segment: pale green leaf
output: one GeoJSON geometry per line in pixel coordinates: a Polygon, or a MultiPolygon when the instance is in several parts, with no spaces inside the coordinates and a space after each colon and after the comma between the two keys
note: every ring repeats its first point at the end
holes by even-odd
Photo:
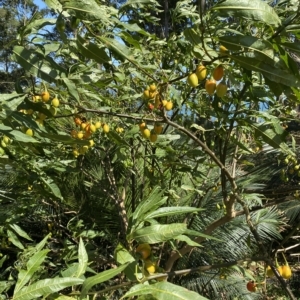
{"type": "Polygon", "coordinates": [[[9,135],[13,137],[16,141],[28,143],[41,143],[38,141],[34,138],[21,132],[22,131],[15,130],[11,130],[13,131],[9,132],[9,135]]]}
{"type": "Polygon", "coordinates": [[[9,230],[7,230],[7,235],[10,242],[20,249],[24,249],[24,247],[17,237],[13,231],[9,230]]]}
{"type": "Polygon", "coordinates": [[[202,247],[200,244],[190,239],[188,236],[184,235],[180,235],[176,237],[176,239],[182,241],[191,246],[202,247]]]}
{"type": "Polygon", "coordinates": [[[217,10],[221,16],[227,17],[231,16],[236,17],[241,17],[250,20],[258,21],[266,23],[272,25],[278,26],[282,23],[280,19],[274,10],[267,2],[260,0],[225,0],[216,5],[211,9],[217,10]]]}
{"type": "Polygon", "coordinates": [[[9,225],[17,234],[26,239],[32,241],[32,240],[28,235],[21,227],[16,224],[9,224],[9,225]]]}
{"type": "Polygon", "coordinates": [[[77,272],[76,277],[79,277],[85,273],[87,267],[88,261],[88,257],[83,241],[81,237],[80,238],[78,253],[78,259],[79,263],[77,272]]]}
{"type": "Polygon", "coordinates": [[[48,252],[51,250],[47,249],[46,249],[41,251],[34,254],[27,263],[27,270],[20,270],[18,275],[18,279],[15,287],[14,294],[15,294],[22,288],[27,284],[33,275],[39,268],[40,266],[44,261],[46,257],[48,252]]]}
{"type": "Polygon", "coordinates": [[[186,224],[180,223],[172,223],[174,224],[162,225],[154,225],[145,227],[141,229],[139,229],[131,233],[128,237],[128,239],[133,239],[140,243],[147,243],[152,244],[170,240],[175,238],[179,235],[185,233],[186,229],[186,224]]]}
{"type": "Polygon", "coordinates": [[[204,209],[198,208],[199,209],[192,207],[162,207],[164,208],[159,208],[159,209],[155,211],[145,215],[145,220],[155,218],[159,218],[165,216],[176,215],[180,214],[193,213],[203,210],[204,209]]]}
{"type": "Polygon", "coordinates": [[[46,279],[38,281],[33,284],[22,289],[15,294],[14,295],[12,299],[15,300],[30,300],[43,296],[57,292],[67,287],[78,285],[83,283],[83,280],[78,278],[54,278],[52,279],[46,279]]]}
{"type": "Polygon", "coordinates": [[[138,284],[132,287],[120,300],[125,298],[132,297],[139,295],[143,295],[150,294],[158,300],[209,300],[206,298],[201,296],[197,293],[187,289],[171,283],[165,281],[149,285],[150,284],[138,284]]]}
{"type": "Polygon", "coordinates": [[[125,264],[123,265],[122,265],[117,268],[104,271],[94,276],[90,277],[84,281],[81,292],[80,299],[84,299],[89,290],[95,285],[101,283],[110,279],[121,273],[128,265],[129,264],[125,264]]]}

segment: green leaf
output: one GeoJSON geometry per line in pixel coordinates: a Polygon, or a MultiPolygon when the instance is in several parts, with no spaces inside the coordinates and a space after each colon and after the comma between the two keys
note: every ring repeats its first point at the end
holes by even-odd
{"type": "Polygon", "coordinates": [[[9,225],[17,234],[26,239],[32,241],[32,240],[28,235],[21,227],[16,224],[9,224],[9,225]]]}
{"type": "Polygon", "coordinates": [[[122,265],[117,268],[104,271],[94,276],[90,277],[84,281],[81,292],[80,299],[84,299],[89,290],[95,285],[101,283],[110,279],[121,273],[128,265],[129,264],[125,264],[123,265],[122,265]]]}
{"type": "Polygon", "coordinates": [[[23,32],[23,34],[29,34],[37,32],[39,29],[45,26],[50,25],[55,25],[56,23],[56,19],[51,19],[43,18],[34,21],[28,24],[25,28],[23,32]]]}
{"type": "Polygon", "coordinates": [[[257,137],[261,137],[265,143],[266,143],[276,149],[281,147],[281,144],[284,144],[285,142],[286,131],[282,134],[279,134],[271,128],[271,126],[265,123],[261,124],[250,123],[250,125],[255,131],[255,136],[257,137]]]}
{"type": "Polygon", "coordinates": [[[34,249],[38,252],[41,251],[46,244],[48,240],[48,239],[51,235],[51,233],[50,233],[46,236],[45,237],[45,238],[36,245],[34,249]]]}
{"type": "Polygon", "coordinates": [[[7,230],[7,235],[9,239],[10,242],[20,249],[24,249],[24,247],[17,237],[13,231],[9,230],[7,230]]]}
{"type": "Polygon", "coordinates": [[[265,2],[260,0],[225,0],[216,5],[211,9],[217,10],[220,16],[226,17],[231,16],[235,17],[239,17],[250,20],[258,21],[266,23],[270,25],[278,26],[282,23],[280,19],[272,7],[265,2]]]}
{"type": "Polygon", "coordinates": [[[200,244],[190,239],[188,236],[184,235],[180,235],[176,237],[176,239],[184,242],[191,246],[202,247],[200,244]]]}
{"type": "Polygon", "coordinates": [[[248,57],[244,57],[240,56],[230,55],[231,58],[237,62],[242,66],[249,70],[260,72],[272,81],[283,84],[288,86],[299,87],[300,85],[298,78],[286,70],[281,69],[269,64],[263,62],[254,58],[248,57]]]}
{"type": "Polygon", "coordinates": [[[154,225],[145,227],[141,229],[139,229],[133,232],[128,236],[128,240],[134,239],[135,240],[140,243],[147,243],[152,244],[170,240],[171,239],[175,238],[179,235],[185,233],[186,229],[186,224],[180,223],[172,223],[174,224],[162,225],[154,225]]]}
{"type": "Polygon", "coordinates": [[[77,278],[70,278],[66,277],[68,278],[60,278],[46,279],[38,281],[30,286],[26,287],[19,291],[13,296],[13,300],[30,300],[43,296],[57,292],[67,287],[82,284],[84,280],[77,278]]]}
{"type": "Polygon", "coordinates": [[[80,238],[78,253],[78,259],[79,263],[77,272],[76,277],[78,277],[78,279],[81,275],[85,274],[86,269],[88,264],[88,257],[83,241],[81,237],[80,238]]]}
{"type": "Polygon", "coordinates": [[[34,254],[27,263],[27,270],[20,270],[19,274],[18,275],[18,279],[14,290],[14,294],[15,294],[22,288],[27,284],[32,277],[34,273],[38,270],[40,266],[44,261],[47,255],[50,250],[46,249],[41,251],[34,254]]]}
{"type": "Polygon", "coordinates": [[[77,38],[77,44],[78,48],[83,55],[88,58],[94,59],[97,62],[101,64],[110,62],[110,58],[105,51],[105,49],[103,47],[101,48],[95,44],[89,41],[85,41],[82,37],[78,35],[77,38]]]}
{"type": "Polygon", "coordinates": [[[44,177],[39,178],[43,181],[48,188],[51,193],[56,197],[60,199],[64,199],[63,198],[61,194],[60,190],[56,183],[51,179],[49,178],[45,179],[44,177]]]}
{"type": "Polygon", "coordinates": [[[137,296],[142,295],[150,294],[158,300],[209,300],[206,298],[201,296],[197,293],[187,289],[171,283],[165,281],[149,285],[150,284],[139,284],[132,287],[120,300],[125,298],[137,296]]]}
{"type": "Polygon", "coordinates": [[[48,7],[52,8],[52,9],[58,13],[59,13],[63,10],[62,7],[62,6],[58,0],[44,0],[48,7]]]}
{"type": "Polygon", "coordinates": [[[65,77],[66,71],[61,68],[60,70],[55,69],[51,63],[46,60],[40,55],[36,52],[31,51],[21,46],[15,46],[13,50],[13,54],[12,58],[15,62],[19,63],[22,67],[33,75],[38,77],[50,83],[54,82],[61,76],[65,77]]]}
{"type": "Polygon", "coordinates": [[[273,62],[275,55],[274,50],[272,44],[268,41],[256,38],[257,37],[250,36],[238,35],[236,36],[227,36],[219,37],[219,39],[220,43],[228,49],[231,50],[237,51],[246,50],[251,51],[255,54],[255,58],[259,59],[263,61],[266,60],[266,62],[273,63],[273,62]]]}
{"type": "Polygon", "coordinates": [[[219,239],[208,235],[202,233],[194,230],[187,229],[184,233],[187,235],[189,235],[201,237],[208,239],[216,240],[217,241],[221,242],[223,241],[219,239]]]}
{"type": "Polygon", "coordinates": [[[135,261],[135,259],[124,246],[120,243],[119,243],[116,248],[114,254],[114,256],[116,260],[119,264],[123,264],[135,261]]]}
{"type": "Polygon", "coordinates": [[[164,208],[159,208],[159,209],[155,211],[145,215],[145,220],[155,218],[159,218],[165,216],[175,215],[182,214],[198,212],[204,209],[198,208],[199,209],[192,207],[162,207],[164,208]]]}
{"type": "Polygon", "coordinates": [[[79,102],[80,102],[79,95],[75,84],[71,79],[65,78],[61,78],[64,84],[67,88],[70,94],[79,102]]]}
{"type": "Polygon", "coordinates": [[[32,137],[21,132],[22,131],[15,130],[11,130],[8,135],[17,141],[21,142],[30,143],[41,143],[32,137]]]}
{"type": "Polygon", "coordinates": [[[60,0],[60,2],[63,6],[63,10],[74,10],[76,14],[76,16],[80,19],[98,20],[102,23],[111,24],[112,22],[110,19],[110,15],[111,13],[115,14],[117,12],[116,11],[113,7],[109,7],[105,5],[101,5],[96,2],[97,1],[91,0],[80,1],[76,0],[60,0]]]}

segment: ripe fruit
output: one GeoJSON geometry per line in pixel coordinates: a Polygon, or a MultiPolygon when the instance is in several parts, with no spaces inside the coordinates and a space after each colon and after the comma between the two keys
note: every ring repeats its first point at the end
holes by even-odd
{"type": "Polygon", "coordinates": [[[25,134],[32,137],[33,136],[33,132],[32,129],[31,130],[30,128],[26,130],[25,134]]]}
{"type": "Polygon", "coordinates": [[[161,103],[160,100],[161,99],[159,94],[158,93],[155,97],[154,107],[157,108],[159,107],[161,103]]]}
{"type": "Polygon", "coordinates": [[[147,88],[145,91],[144,89],[143,96],[145,99],[149,99],[150,97],[150,92],[147,88]]]}
{"type": "Polygon", "coordinates": [[[103,132],[107,134],[108,133],[110,129],[108,125],[106,124],[104,124],[103,127],[103,132]]]}
{"type": "Polygon", "coordinates": [[[50,95],[48,91],[44,91],[43,93],[42,91],[41,97],[43,102],[45,102],[49,101],[50,97],[50,95]]]}
{"type": "Polygon", "coordinates": [[[224,74],[224,70],[222,65],[220,65],[214,69],[213,74],[213,78],[217,81],[221,80],[221,78],[222,78],[224,74]]]}
{"type": "Polygon", "coordinates": [[[189,75],[187,80],[188,84],[192,87],[197,87],[198,85],[198,78],[196,74],[194,73],[193,73],[189,75]]]}
{"type": "Polygon", "coordinates": [[[206,90],[209,95],[213,95],[216,88],[216,81],[212,79],[213,80],[206,80],[205,87],[206,90]]]}
{"type": "Polygon", "coordinates": [[[274,273],[269,265],[268,267],[267,265],[266,274],[268,277],[273,277],[274,275],[274,273]]]}
{"type": "Polygon", "coordinates": [[[247,284],[247,290],[251,292],[255,292],[257,290],[256,285],[254,281],[249,281],[247,284]]]}
{"type": "Polygon", "coordinates": [[[168,101],[166,100],[162,100],[162,104],[164,108],[165,107],[168,101]]]}
{"type": "Polygon", "coordinates": [[[157,123],[154,124],[154,129],[156,133],[157,134],[161,134],[163,129],[163,126],[161,124],[157,123]]]}
{"type": "Polygon", "coordinates": [[[155,84],[151,84],[149,87],[150,92],[152,92],[152,93],[156,91],[156,89],[157,89],[155,84]]]}
{"type": "Polygon", "coordinates": [[[153,129],[150,134],[150,138],[149,138],[152,143],[156,142],[157,140],[157,135],[155,131],[153,129]]]}
{"type": "Polygon", "coordinates": [[[89,131],[93,133],[96,132],[96,126],[94,124],[90,124],[89,129],[89,131]]]}
{"type": "Polygon", "coordinates": [[[116,130],[116,132],[120,134],[121,133],[123,133],[124,129],[125,128],[120,127],[117,127],[116,130]]]}
{"type": "Polygon", "coordinates": [[[200,65],[196,68],[196,72],[195,73],[198,78],[199,81],[201,81],[205,79],[207,74],[207,71],[206,67],[202,66],[204,65],[200,65]]]}
{"type": "Polygon", "coordinates": [[[60,104],[59,100],[57,100],[59,99],[55,97],[51,102],[51,105],[55,107],[58,107],[60,104]]]}
{"type": "Polygon", "coordinates": [[[94,140],[89,140],[89,146],[92,147],[93,147],[95,143],[94,144],[94,140]]]}
{"type": "Polygon", "coordinates": [[[101,122],[97,121],[95,124],[96,129],[99,129],[101,126],[101,122]]]}
{"type": "Polygon", "coordinates": [[[90,138],[90,137],[92,134],[92,132],[88,131],[87,130],[84,134],[83,138],[86,139],[90,138]]]}
{"type": "Polygon", "coordinates": [[[41,100],[41,97],[38,95],[36,95],[32,97],[33,101],[33,102],[37,102],[41,100]]]}
{"type": "Polygon", "coordinates": [[[228,50],[225,46],[221,45],[219,49],[220,55],[220,56],[224,56],[228,54],[228,50]]]}
{"type": "Polygon", "coordinates": [[[145,266],[145,270],[147,270],[147,271],[150,275],[154,273],[155,273],[156,269],[156,264],[150,260],[146,260],[145,263],[144,268],[145,266]]]}
{"type": "Polygon", "coordinates": [[[80,131],[77,133],[77,137],[78,139],[82,139],[84,135],[82,131],[80,131]]]}
{"type": "Polygon", "coordinates": [[[149,139],[151,134],[150,130],[148,128],[144,128],[146,129],[142,130],[142,134],[145,139],[149,139]]]}
{"type": "Polygon", "coordinates": [[[136,249],[136,253],[139,253],[144,261],[146,259],[150,256],[151,252],[151,248],[149,244],[147,243],[143,243],[145,244],[140,244],[136,249]]]}
{"type": "Polygon", "coordinates": [[[146,127],[146,123],[144,122],[143,122],[139,124],[140,131],[143,131],[146,127]]]}
{"type": "Polygon", "coordinates": [[[277,269],[278,273],[282,276],[283,273],[282,266],[278,266],[277,269]]]}
{"type": "Polygon", "coordinates": [[[219,83],[216,88],[216,92],[217,96],[221,98],[224,97],[227,92],[227,85],[223,83],[219,83]]]}
{"type": "Polygon", "coordinates": [[[283,265],[282,268],[282,274],[281,276],[286,279],[290,279],[292,275],[292,273],[291,269],[289,265],[283,265]]]}
{"type": "Polygon", "coordinates": [[[148,103],[148,108],[151,112],[154,108],[154,105],[152,103],[148,103]]]}
{"type": "Polygon", "coordinates": [[[85,130],[88,124],[86,123],[81,123],[80,126],[82,130],[85,130]]]}
{"type": "Polygon", "coordinates": [[[173,106],[173,102],[172,101],[168,101],[164,106],[166,110],[167,111],[168,111],[172,110],[173,106]]]}
{"type": "Polygon", "coordinates": [[[81,125],[82,121],[80,118],[81,117],[76,117],[75,116],[74,121],[76,125],[81,125]]]}

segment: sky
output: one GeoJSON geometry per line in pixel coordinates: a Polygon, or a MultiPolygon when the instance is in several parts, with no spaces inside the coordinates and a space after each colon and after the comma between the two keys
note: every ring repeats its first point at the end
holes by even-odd
{"type": "Polygon", "coordinates": [[[38,6],[41,8],[44,8],[48,6],[43,2],[45,1],[39,0],[34,0],[33,2],[38,6]]]}

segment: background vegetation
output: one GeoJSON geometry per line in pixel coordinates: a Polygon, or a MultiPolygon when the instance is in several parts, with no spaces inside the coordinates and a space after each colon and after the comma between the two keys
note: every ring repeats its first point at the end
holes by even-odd
{"type": "Polygon", "coordinates": [[[0,1],[0,143],[0,232],[1,238],[0,281],[1,299],[55,299],[60,300],[83,299],[196,299],[297,299],[299,292],[297,266],[300,213],[298,184],[300,176],[298,107],[300,99],[299,52],[300,9],[298,1],[228,0],[169,1],[139,0],[118,1],[76,0],[44,0],[47,8],[42,9],[31,1],[0,1]]]}

